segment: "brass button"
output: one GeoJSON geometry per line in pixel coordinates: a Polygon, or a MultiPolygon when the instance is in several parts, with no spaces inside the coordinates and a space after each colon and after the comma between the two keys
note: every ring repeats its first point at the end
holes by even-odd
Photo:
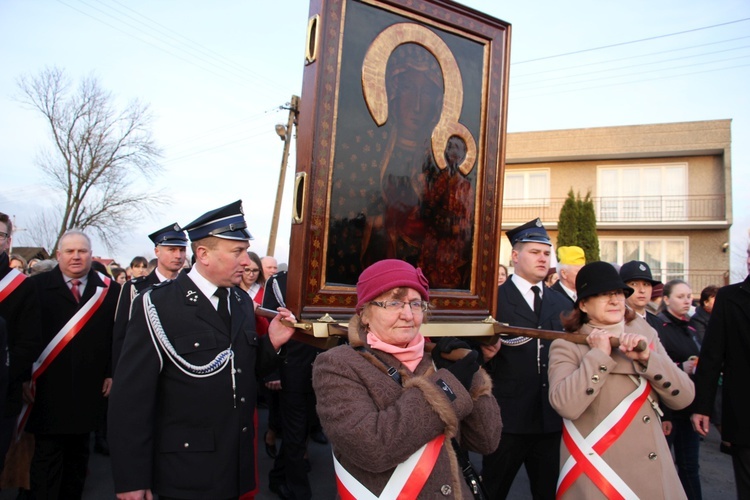
{"type": "Polygon", "coordinates": [[[196,348],[200,347],[200,343],[199,342],[195,342],[194,345],[195,349],[196,348]]]}
{"type": "Polygon", "coordinates": [[[236,371],[239,375],[240,374],[242,373],[242,369],[241,368],[237,368],[236,371]]]}
{"type": "Polygon", "coordinates": [[[672,385],[671,382],[667,381],[668,382],[664,382],[663,386],[664,388],[668,388],[672,385]]]}
{"type": "Polygon", "coordinates": [[[660,374],[658,374],[654,376],[654,380],[657,381],[659,381],[664,377],[660,374]]]}
{"type": "Polygon", "coordinates": [[[245,397],[241,397],[240,400],[241,403],[245,403],[246,400],[245,397]]]}
{"type": "Polygon", "coordinates": [[[248,428],[246,427],[244,427],[240,430],[244,433],[246,433],[248,430],[248,428]]]}
{"type": "Polygon", "coordinates": [[[657,459],[657,454],[654,452],[650,452],[648,456],[649,460],[653,460],[652,461],[657,459]]]}
{"type": "Polygon", "coordinates": [[[649,423],[651,420],[650,416],[646,415],[642,418],[642,419],[644,423],[649,423]]]}
{"type": "Polygon", "coordinates": [[[600,365],[599,367],[599,371],[603,373],[606,373],[608,369],[607,368],[605,365],[600,365]]]}
{"type": "Polygon", "coordinates": [[[588,388],[586,389],[586,393],[587,395],[591,395],[595,392],[593,388],[588,388]]]}
{"type": "Polygon", "coordinates": [[[451,495],[452,491],[452,487],[449,485],[445,484],[441,486],[441,492],[443,496],[447,496],[451,495]]]}
{"type": "Polygon", "coordinates": [[[183,444],[184,448],[189,448],[189,446],[190,446],[188,442],[186,442],[183,444]]]}
{"type": "Polygon", "coordinates": [[[677,389],[676,389],[671,392],[671,395],[676,396],[681,392],[677,389]]]}
{"type": "Polygon", "coordinates": [[[599,381],[599,376],[595,374],[595,375],[592,376],[591,379],[593,383],[598,383],[599,381]]]}

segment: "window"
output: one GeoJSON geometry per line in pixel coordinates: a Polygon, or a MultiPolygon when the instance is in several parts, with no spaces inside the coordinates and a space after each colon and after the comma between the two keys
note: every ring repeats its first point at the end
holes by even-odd
{"type": "Polygon", "coordinates": [[[649,221],[683,220],[687,215],[687,166],[684,162],[675,164],[667,164],[599,167],[597,176],[600,201],[598,220],[606,222],[649,221]]]}
{"type": "Polygon", "coordinates": [[[688,238],[640,239],[631,239],[627,238],[619,239],[601,238],[600,243],[600,259],[604,261],[619,265],[632,260],[644,261],[650,266],[654,279],[664,282],[674,279],[681,279],[688,280],[686,273],[688,258],[688,238]]]}
{"type": "Polygon", "coordinates": [[[524,205],[545,206],[549,206],[550,186],[550,169],[534,169],[532,170],[506,170],[503,201],[504,206],[517,206],[524,205]]]}

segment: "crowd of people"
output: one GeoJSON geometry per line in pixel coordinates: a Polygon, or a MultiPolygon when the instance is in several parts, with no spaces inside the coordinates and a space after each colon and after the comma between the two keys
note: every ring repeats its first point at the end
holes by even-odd
{"type": "Polygon", "coordinates": [[[19,499],[81,499],[87,473],[92,432],[95,452],[110,455],[116,497],[120,499],[251,499],[258,493],[257,442],[274,461],[268,480],[269,489],[283,499],[311,499],[307,440],[331,444],[338,493],[341,498],[506,498],[522,465],[527,471],[532,498],[702,498],[699,470],[700,441],[713,422],[722,433],[722,451],[732,454],[738,498],[750,498],[750,427],[745,422],[744,382],[750,380],[750,277],[737,285],[705,287],[694,305],[690,283],[677,279],[662,284],[643,260],[623,263],[587,262],[581,247],[558,247],[554,272],[552,240],[538,218],[505,233],[512,246],[511,263],[498,270],[497,322],[555,333],[556,341],[534,336],[499,336],[484,342],[458,337],[425,338],[419,330],[430,314],[430,283],[420,268],[399,259],[383,259],[365,267],[356,281],[357,303],[345,342],[325,352],[293,339],[295,317],[286,307],[287,274],[273,257],[248,251],[250,237],[239,200],[206,213],[186,225],[172,223],[150,234],[156,258],[135,257],[126,269],[116,264],[106,268],[93,260],[90,237],[80,230],[68,230],[60,239],[54,260],[27,262],[12,253],[12,221],[0,212],[0,347],[7,361],[0,369],[0,487],[19,488],[19,499]],[[257,429],[256,405],[268,407],[267,429],[257,429]],[[482,456],[481,468],[470,462],[468,451],[482,456]]]}

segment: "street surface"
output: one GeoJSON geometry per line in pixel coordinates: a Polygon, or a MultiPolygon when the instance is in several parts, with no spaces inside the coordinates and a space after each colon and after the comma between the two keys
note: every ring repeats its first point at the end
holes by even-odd
{"type": "MultiPolygon", "coordinates": [[[[714,427],[702,443],[700,459],[703,495],[705,499],[736,498],[731,457],[719,451],[719,436],[714,427]]],[[[313,498],[326,500],[335,498],[335,483],[330,449],[330,445],[322,445],[310,442],[309,453],[312,468],[310,476],[313,493],[313,498]]],[[[113,484],[109,458],[92,453],[90,463],[90,472],[83,495],[83,500],[108,500],[114,498],[113,484]]],[[[261,444],[259,455],[259,475],[261,488],[256,500],[271,500],[279,498],[268,490],[268,472],[272,466],[272,461],[265,453],[261,444]]],[[[516,478],[508,498],[512,500],[531,500],[526,473],[522,470],[516,478]]],[[[259,412],[260,432],[261,437],[265,429],[266,410],[261,409],[259,412]]],[[[0,495],[0,500],[15,500],[16,491],[2,491],[0,495]]],[[[477,471],[481,466],[481,456],[471,455],[477,471]]]]}

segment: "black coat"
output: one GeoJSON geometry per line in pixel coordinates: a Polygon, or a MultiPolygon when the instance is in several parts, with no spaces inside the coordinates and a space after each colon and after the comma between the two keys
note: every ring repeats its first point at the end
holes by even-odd
{"type": "MultiPolygon", "coordinates": [[[[504,433],[525,434],[556,432],[561,430],[562,423],[560,418],[550,405],[548,397],[549,384],[548,379],[548,366],[549,348],[552,342],[548,340],[536,341],[532,340],[520,346],[503,345],[495,357],[485,365],[494,382],[493,392],[497,399],[501,409],[504,433]],[[538,344],[540,347],[538,361],[538,344]]],[[[542,297],[542,309],[539,320],[510,278],[498,289],[497,320],[513,326],[563,331],[560,314],[569,311],[572,307],[572,302],[544,285],[542,297]]]]}
{"type": "MultiPolygon", "coordinates": [[[[36,381],[35,402],[26,428],[29,432],[45,434],[63,434],[84,433],[97,429],[106,404],[102,391],[105,378],[111,377],[111,359],[112,329],[120,285],[110,279],[109,288],[102,303],[85,325],[36,381]]],[[[97,272],[92,269],[88,274],[86,287],[78,304],[66,283],[58,265],[53,270],[30,277],[39,294],[41,313],[41,334],[45,347],[60,330],[93,295],[97,287],[103,287],[104,283],[97,272]]]]}
{"type": "Polygon", "coordinates": [[[259,338],[255,329],[255,318],[248,294],[237,288],[230,290],[232,329],[230,333],[212,305],[184,271],[175,279],[154,286],[135,301],[114,380],[109,409],[109,439],[115,488],[117,492],[151,489],[160,495],[188,499],[225,498],[237,497],[255,488],[254,419],[256,395],[256,377],[275,367],[281,360],[274,350],[268,336],[259,338]],[[144,313],[144,299],[149,296],[158,313],[164,332],[177,353],[192,365],[203,365],[212,361],[221,352],[230,347],[234,354],[234,389],[230,365],[208,377],[198,378],[182,372],[160,347],[157,352],[144,313]]]}
{"type": "MultiPolygon", "coordinates": [[[[17,286],[13,292],[0,302],[0,314],[6,321],[8,332],[7,342],[10,356],[9,382],[4,412],[4,416],[15,416],[20,412],[22,405],[22,395],[21,383],[31,379],[31,368],[33,363],[38,357],[44,347],[41,334],[41,318],[37,293],[32,281],[27,278],[17,286]]],[[[0,255],[0,279],[4,278],[10,270],[6,252],[0,255]]]]}
{"type": "Polygon", "coordinates": [[[129,280],[122,286],[118,301],[113,332],[112,365],[112,372],[115,372],[117,363],[121,352],[130,315],[133,297],[154,285],[160,282],[155,270],[146,276],[136,278],[129,280]]]}
{"type": "MultiPolygon", "coordinates": [[[[671,359],[682,369],[683,362],[692,356],[698,356],[700,353],[700,345],[696,335],[695,329],[686,321],[675,317],[667,311],[663,311],[656,317],[662,321],[661,328],[657,330],[661,342],[671,359]]],[[[693,411],[691,405],[686,408],[678,411],[674,411],[667,409],[664,410],[664,420],[668,421],[678,418],[683,419],[688,419],[693,411]]],[[[689,374],[692,381],[694,374],[689,374]]]]}
{"type": "MultiPolygon", "coordinates": [[[[285,346],[285,359],[279,370],[279,377],[281,381],[281,386],[283,391],[291,392],[312,393],[312,366],[317,356],[322,350],[296,340],[289,340],[285,346]]],[[[274,310],[281,306],[285,306],[285,302],[277,299],[273,283],[277,282],[283,298],[286,291],[287,273],[283,271],[276,274],[267,280],[266,287],[263,298],[263,308],[274,310]]]]}
{"type": "Polygon", "coordinates": [[[552,285],[551,289],[554,290],[566,298],[572,303],[570,304],[574,304],[575,302],[567,293],[563,288],[559,280],[552,285]]]}
{"type": "Polygon", "coordinates": [[[746,424],[750,413],[750,399],[747,394],[750,381],[750,275],[744,282],[723,287],[717,293],[708,328],[702,347],[695,379],[696,387],[696,397],[692,407],[695,413],[706,415],[712,414],[719,376],[723,373],[722,422],[722,439],[744,447],[750,446],[750,427],[746,424]]]}

